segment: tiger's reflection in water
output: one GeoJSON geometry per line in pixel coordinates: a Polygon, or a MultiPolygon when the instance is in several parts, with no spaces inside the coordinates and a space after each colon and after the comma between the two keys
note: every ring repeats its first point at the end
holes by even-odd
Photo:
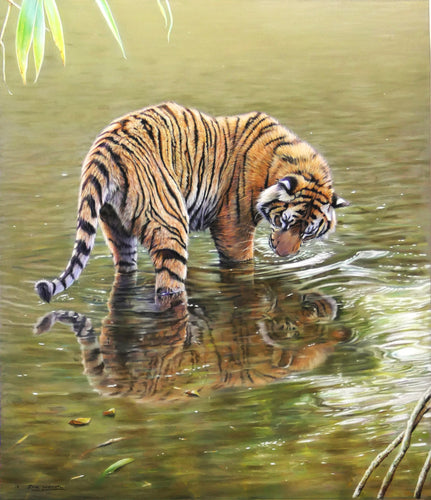
{"type": "Polygon", "coordinates": [[[142,301],[142,287],[136,287],[136,276],[132,274],[117,274],[108,305],[109,313],[103,321],[99,337],[95,331],[89,318],[76,312],[59,310],[49,313],[39,320],[33,329],[36,334],[47,332],[58,322],[70,325],[80,345],[85,374],[94,388],[106,396],[127,396],[143,400],[169,400],[185,398],[189,395],[203,395],[215,390],[235,386],[249,387],[261,385],[283,378],[294,372],[311,370],[324,363],[337,344],[350,338],[349,330],[334,321],[337,313],[337,305],[334,299],[317,293],[281,292],[274,283],[267,281],[259,286],[246,282],[233,284],[236,293],[216,307],[213,294],[203,305],[187,304],[186,292],[157,309],[152,300],[153,292],[148,288],[148,301],[142,301]]]}

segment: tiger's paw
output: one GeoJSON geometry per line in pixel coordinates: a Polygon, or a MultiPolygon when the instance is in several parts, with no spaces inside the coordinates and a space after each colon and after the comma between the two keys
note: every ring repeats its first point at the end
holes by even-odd
{"type": "Polygon", "coordinates": [[[187,304],[187,296],[185,290],[178,288],[174,289],[166,287],[162,287],[157,289],[156,294],[156,304],[163,310],[175,307],[181,304],[187,304]]]}

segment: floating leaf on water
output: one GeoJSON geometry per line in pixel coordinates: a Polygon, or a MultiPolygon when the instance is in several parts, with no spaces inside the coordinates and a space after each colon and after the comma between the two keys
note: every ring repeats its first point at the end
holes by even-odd
{"type": "Polygon", "coordinates": [[[124,437],[119,437],[117,438],[113,438],[100,444],[94,447],[89,449],[82,453],[80,457],[81,459],[88,455],[90,453],[94,451],[99,448],[105,447],[125,439],[124,437]]]}
{"type": "Polygon", "coordinates": [[[113,473],[126,465],[134,461],[134,458],[125,458],[120,460],[119,460],[110,466],[102,473],[102,477],[105,477],[112,474],[113,473]]]}
{"type": "Polygon", "coordinates": [[[200,397],[199,393],[197,391],[193,390],[187,390],[186,389],[185,394],[191,397],[200,397]]]}
{"type": "Polygon", "coordinates": [[[103,411],[103,416],[105,416],[114,417],[116,412],[115,408],[111,408],[105,411],[103,411]]]}
{"type": "Polygon", "coordinates": [[[30,435],[31,434],[26,434],[13,444],[10,448],[11,450],[18,446],[26,440],[30,435]]]}
{"type": "Polygon", "coordinates": [[[146,481],[142,484],[142,488],[145,488],[153,486],[151,485],[153,484],[147,481],[146,481]]]}
{"type": "Polygon", "coordinates": [[[99,448],[107,446],[117,442],[126,439],[123,437],[117,437],[119,438],[115,438],[109,439],[109,440],[98,445],[97,446],[96,448],[99,448]]]}
{"type": "Polygon", "coordinates": [[[68,423],[73,426],[83,426],[87,425],[91,422],[91,418],[77,418],[69,421],[68,423]]]}
{"type": "Polygon", "coordinates": [[[80,474],[82,475],[75,476],[70,479],[71,480],[75,480],[80,479],[86,476],[84,474],[80,474]]]}
{"type": "Polygon", "coordinates": [[[25,441],[30,435],[31,434],[27,434],[25,435],[16,442],[15,445],[18,445],[25,441]]]}

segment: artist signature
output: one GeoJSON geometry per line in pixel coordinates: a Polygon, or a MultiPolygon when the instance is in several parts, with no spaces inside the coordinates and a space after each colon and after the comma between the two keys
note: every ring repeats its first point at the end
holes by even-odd
{"type": "Polygon", "coordinates": [[[27,485],[16,485],[17,490],[18,489],[25,489],[31,491],[39,491],[43,492],[46,491],[65,490],[65,487],[61,485],[56,485],[44,484],[38,485],[33,484],[29,484],[27,485]]]}

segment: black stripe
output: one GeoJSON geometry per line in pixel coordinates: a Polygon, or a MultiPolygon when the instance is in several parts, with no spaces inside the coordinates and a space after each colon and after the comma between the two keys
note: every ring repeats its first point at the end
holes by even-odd
{"type": "Polygon", "coordinates": [[[159,255],[164,260],[168,260],[168,259],[180,261],[183,264],[187,264],[187,259],[180,254],[176,251],[175,250],[166,248],[167,249],[163,249],[155,250],[151,253],[159,255]]]}
{"type": "Polygon", "coordinates": [[[81,190],[82,191],[84,191],[88,183],[91,183],[97,192],[97,194],[99,199],[99,203],[102,204],[103,201],[102,196],[102,188],[99,180],[92,174],[87,177],[83,183],[81,190]]]}
{"type": "MultiPolygon", "coordinates": [[[[86,362],[92,362],[98,360],[98,359],[101,354],[101,352],[100,347],[97,347],[90,350],[85,351],[86,353],[86,362]]],[[[103,361],[102,363],[101,362],[99,366],[103,366],[103,361]]],[[[99,367],[93,367],[92,370],[93,370],[99,367]]]]}
{"type": "Polygon", "coordinates": [[[70,268],[74,268],[76,264],[77,265],[82,269],[83,269],[83,265],[81,261],[77,255],[75,255],[71,258],[69,266],[70,268]]]}
{"type": "MultiPolygon", "coordinates": [[[[274,149],[274,153],[277,154],[278,147],[279,148],[283,146],[292,146],[298,144],[302,142],[299,138],[296,138],[291,141],[281,141],[274,149]]],[[[280,139],[282,139],[281,137],[280,139]]],[[[271,140],[270,142],[272,142],[271,140]]]]}
{"type": "Polygon", "coordinates": [[[186,281],[182,278],[176,273],[164,266],[162,267],[154,270],[157,275],[165,271],[170,275],[170,277],[181,283],[183,283],[186,281]]]}
{"type": "Polygon", "coordinates": [[[120,261],[116,263],[116,266],[127,266],[131,267],[135,265],[136,263],[136,261],[132,262],[120,260],[120,261]]]}
{"type": "Polygon", "coordinates": [[[98,171],[102,174],[106,181],[106,183],[109,183],[110,178],[108,170],[103,162],[95,158],[93,158],[92,163],[97,167],[98,171]]]}
{"type": "Polygon", "coordinates": [[[90,236],[95,234],[96,233],[96,229],[92,224],[85,220],[81,218],[79,218],[78,223],[78,228],[82,230],[88,234],[90,236]]]}
{"type": "Polygon", "coordinates": [[[294,165],[298,165],[298,164],[300,160],[301,159],[297,158],[287,155],[283,155],[281,156],[282,160],[283,160],[289,163],[294,165]]]}
{"type": "Polygon", "coordinates": [[[90,254],[91,250],[91,248],[87,247],[86,242],[83,240],[77,240],[76,248],[76,252],[78,255],[81,254],[87,256],[90,254]]]}
{"type": "MultiPolygon", "coordinates": [[[[124,183],[124,187],[122,191],[123,197],[121,205],[123,209],[126,205],[129,188],[129,182],[127,173],[125,168],[122,163],[120,155],[113,151],[112,146],[108,143],[113,142],[114,144],[118,144],[118,141],[111,137],[106,137],[105,140],[109,142],[105,142],[101,143],[98,147],[104,148],[111,157],[111,159],[116,166],[120,170],[124,183]]],[[[124,147],[124,145],[121,146],[124,147]]]]}
{"type": "Polygon", "coordinates": [[[98,214],[97,213],[96,208],[95,201],[92,195],[87,195],[82,199],[81,204],[79,211],[81,212],[82,211],[84,202],[86,202],[88,205],[90,209],[92,218],[96,218],[98,214]]]}

